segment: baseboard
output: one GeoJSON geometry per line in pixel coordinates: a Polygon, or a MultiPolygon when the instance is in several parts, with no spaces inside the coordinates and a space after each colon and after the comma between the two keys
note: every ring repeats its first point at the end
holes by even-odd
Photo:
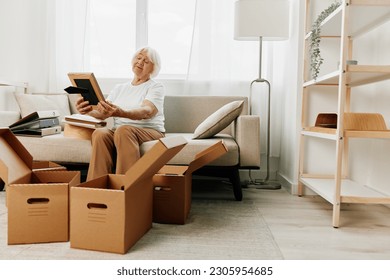
{"type": "MultiPolygon", "coordinates": [[[[294,195],[298,195],[298,183],[290,182],[292,181],[282,174],[278,173],[277,176],[277,180],[280,182],[284,189],[286,189],[290,194],[294,195]]],[[[316,196],[319,195],[311,190],[311,189],[304,187],[303,191],[303,195],[306,196],[316,196]]]]}
{"type": "Polygon", "coordinates": [[[289,192],[291,194],[295,195],[297,194],[296,189],[297,191],[297,184],[292,183],[290,180],[281,174],[277,173],[276,177],[278,182],[280,182],[283,188],[289,192]]]}

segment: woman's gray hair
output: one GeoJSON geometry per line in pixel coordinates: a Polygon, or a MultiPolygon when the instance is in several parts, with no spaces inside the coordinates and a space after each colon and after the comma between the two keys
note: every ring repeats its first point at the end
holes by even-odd
{"type": "Polygon", "coordinates": [[[159,74],[161,67],[161,61],[160,56],[156,50],[150,47],[143,47],[136,51],[133,57],[133,59],[140,53],[144,51],[147,55],[150,60],[153,64],[154,65],[153,70],[151,73],[151,77],[153,78],[157,76],[159,74]]]}

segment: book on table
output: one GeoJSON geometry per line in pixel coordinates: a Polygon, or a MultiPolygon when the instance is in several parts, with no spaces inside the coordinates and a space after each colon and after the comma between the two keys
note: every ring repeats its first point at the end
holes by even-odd
{"type": "Polygon", "coordinates": [[[64,123],[82,127],[95,129],[98,128],[105,127],[107,123],[104,120],[98,119],[88,115],[78,114],[74,114],[69,116],[65,116],[64,121],[64,123]]]}
{"type": "Polygon", "coordinates": [[[36,111],[22,118],[9,126],[10,130],[12,131],[29,128],[34,129],[50,127],[59,125],[59,119],[60,113],[56,110],[46,110],[44,111],[36,111]]]}
{"type": "Polygon", "coordinates": [[[15,135],[22,136],[29,136],[40,137],[57,134],[60,134],[62,130],[62,127],[59,125],[55,126],[42,128],[27,128],[17,129],[13,131],[12,131],[15,135]]]}

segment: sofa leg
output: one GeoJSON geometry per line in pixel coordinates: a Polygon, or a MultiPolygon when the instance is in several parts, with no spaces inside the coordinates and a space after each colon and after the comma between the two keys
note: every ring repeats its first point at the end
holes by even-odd
{"type": "Polygon", "coordinates": [[[238,168],[234,168],[230,174],[229,179],[232,184],[234,196],[237,201],[242,201],[242,196],[243,198],[242,192],[242,188],[240,179],[239,172],[238,168]]]}

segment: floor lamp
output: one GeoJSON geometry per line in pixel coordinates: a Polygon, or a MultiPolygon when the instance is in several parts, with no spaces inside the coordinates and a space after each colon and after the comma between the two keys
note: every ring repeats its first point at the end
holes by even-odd
{"type": "Polygon", "coordinates": [[[287,40],[289,36],[289,0],[239,0],[235,2],[235,13],[234,40],[252,41],[259,40],[259,71],[258,78],[252,81],[250,85],[250,91],[249,100],[251,109],[252,89],[254,83],[265,83],[268,88],[267,145],[266,158],[267,162],[266,177],[262,182],[257,183],[259,189],[277,189],[281,187],[278,183],[269,181],[270,138],[271,86],[270,82],[262,77],[262,47],[263,41],[287,40]]]}

